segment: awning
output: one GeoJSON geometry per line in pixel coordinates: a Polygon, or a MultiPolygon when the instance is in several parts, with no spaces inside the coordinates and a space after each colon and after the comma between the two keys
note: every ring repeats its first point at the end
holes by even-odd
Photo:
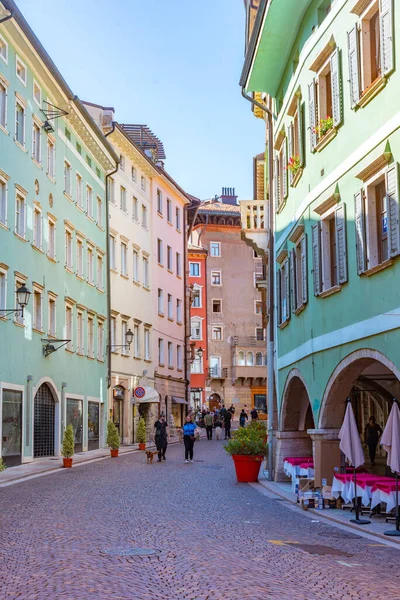
{"type": "Polygon", "coordinates": [[[137,400],[140,404],[145,403],[159,403],[160,401],[160,397],[158,393],[153,387],[149,386],[143,386],[145,390],[146,393],[145,393],[144,397],[139,400],[137,400]]]}
{"type": "Polygon", "coordinates": [[[184,398],[172,396],[172,402],[176,404],[187,404],[187,402],[184,398]]]}

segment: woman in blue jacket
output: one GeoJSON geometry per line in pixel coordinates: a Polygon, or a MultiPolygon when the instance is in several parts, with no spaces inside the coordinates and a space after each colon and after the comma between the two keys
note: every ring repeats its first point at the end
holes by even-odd
{"type": "Polygon", "coordinates": [[[183,427],[184,440],[185,452],[185,463],[189,463],[189,459],[193,464],[193,450],[195,438],[195,431],[197,427],[195,423],[193,423],[191,415],[186,417],[186,422],[183,427]]]}

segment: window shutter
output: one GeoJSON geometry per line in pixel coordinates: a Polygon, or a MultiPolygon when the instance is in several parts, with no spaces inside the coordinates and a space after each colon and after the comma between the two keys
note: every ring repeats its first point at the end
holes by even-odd
{"type": "Polygon", "coordinates": [[[390,256],[393,257],[400,254],[400,242],[399,219],[399,200],[398,177],[398,164],[396,163],[386,170],[386,186],[388,218],[389,248],[390,256]]]}
{"type": "Polygon", "coordinates": [[[346,220],[345,205],[343,204],[336,209],[335,214],[336,249],[337,259],[338,283],[341,284],[346,283],[348,279],[347,266],[347,252],[346,229],[346,220]]]}
{"type": "Polygon", "coordinates": [[[279,160],[277,156],[274,160],[274,191],[275,209],[277,209],[280,203],[279,202],[279,160]]]}
{"type": "MultiPolygon", "coordinates": [[[[303,133],[304,129],[303,124],[304,123],[303,118],[303,112],[301,102],[299,98],[298,103],[298,118],[297,122],[298,132],[297,131],[298,139],[299,151],[300,163],[300,167],[304,167],[304,137],[303,133]]],[[[315,99],[315,93],[314,95],[314,101],[315,99]]],[[[314,109],[314,113],[316,112],[314,109]]]]}
{"type": "Polygon", "coordinates": [[[332,109],[333,113],[332,115],[335,126],[339,126],[342,121],[341,89],[341,78],[339,56],[339,51],[340,50],[336,49],[330,58],[331,76],[332,109]]]}
{"type": "Polygon", "coordinates": [[[279,268],[276,274],[276,283],[277,295],[276,293],[277,301],[277,322],[279,326],[282,322],[282,313],[281,292],[281,271],[279,268]]]}
{"type": "Polygon", "coordinates": [[[356,238],[356,248],[357,268],[357,272],[360,276],[366,269],[367,256],[366,255],[365,232],[365,211],[363,190],[361,190],[354,196],[355,204],[355,216],[356,238]]]}
{"type": "Polygon", "coordinates": [[[308,302],[308,284],[307,261],[307,239],[305,234],[300,242],[301,260],[301,272],[302,288],[301,293],[302,303],[305,304],[308,302]]]}
{"type": "MultiPolygon", "coordinates": [[[[288,144],[288,161],[293,155],[293,124],[290,124],[288,128],[287,134],[288,144]]],[[[290,172],[289,179],[291,184],[293,180],[293,173],[290,172]]]]}
{"type": "Polygon", "coordinates": [[[321,293],[322,284],[321,277],[321,238],[320,234],[321,226],[319,222],[312,226],[312,248],[313,266],[314,288],[314,295],[317,296],[321,293]]]}
{"type": "Polygon", "coordinates": [[[317,139],[316,128],[317,124],[316,103],[316,87],[314,79],[309,86],[309,118],[311,149],[313,151],[317,143],[317,139]]]}
{"type": "Polygon", "coordinates": [[[381,52],[381,62],[382,74],[387,74],[392,71],[394,66],[393,45],[393,0],[380,0],[379,6],[380,12],[380,22],[381,44],[380,50],[381,52]]]}
{"type": "Polygon", "coordinates": [[[286,136],[283,141],[282,154],[282,164],[283,174],[282,178],[283,184],[283,188],[282,193],[283,199],[286,199],[288,195],[288,174],[287,165],[288,161],[287,150],[287,141],[286,136]]]}
{"type": "Polygon", "coordinates": [[[359,56],[359,42],[357,26],[356,25],[347,33],[348,41],[348,49],[349,71],[350,85],[351,105],[353,108],[360,98],[360,79],[359,56]]]}
{"type": "Polygon", "coordinates": [[[289,266],[290,268],[290,280],[291,302],[291,306],[293,313],[297,309],[297,305],[296,272],[296,253],[293,248],[290,252],[289,266]]]}
{"type": "Polygon", "coordinates": [[[289,320],[290,318],[290,295],[289,272],[289,261],[287,258],[285,262],[284,276],[285,296],[285,301],[284,320],[285,322],[289,320]]]}

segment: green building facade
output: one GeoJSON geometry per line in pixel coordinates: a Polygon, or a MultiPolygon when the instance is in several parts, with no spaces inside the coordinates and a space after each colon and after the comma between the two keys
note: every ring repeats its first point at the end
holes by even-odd
{"type": "Polygon", "coordinates": [[[75,451],[83,451],[104,445],[104,430],[107,418],[107,287],[106,264],[107,239],[106,226],[106,175],[115,169],[118,158],[79,100],[72,92],[13,2],[4,0],[0,21],[0,394],[2,457],[9,466],[37,458],[59,455],[63,429],[71,422],[75,432],[75,451]],[[15,291],[24,284],[30,291],[29,303],[22,314],[9,311],[18,307],[15,291]]]}

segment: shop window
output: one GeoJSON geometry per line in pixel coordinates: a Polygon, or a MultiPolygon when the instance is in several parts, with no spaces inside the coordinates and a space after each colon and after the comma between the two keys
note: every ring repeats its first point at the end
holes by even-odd
{"type": "Polygon", "coordinates": [[[295,313],[307,303],[308,299],[308,285],[307,262],[307,240],[305,234],[290,252],[290,277],[291,303],[292,311],[295,313]]]}
{"type": "Polygon", "coordinates": [[[313,226],[312,227],[312,250],[314,285],[314,294],[317,296],[329,291],[334,291],[339,286],[347,281],[347,255],[346,232],[345,204],[343,204],[313,226]]]}
{"type": "Polygon", "coordinates": [[[99,429],[100,431],[99,422],[99,404],[96,402],[90,402],[89,400],[88,405],[88,450],[99,449],[99,429]]]}

